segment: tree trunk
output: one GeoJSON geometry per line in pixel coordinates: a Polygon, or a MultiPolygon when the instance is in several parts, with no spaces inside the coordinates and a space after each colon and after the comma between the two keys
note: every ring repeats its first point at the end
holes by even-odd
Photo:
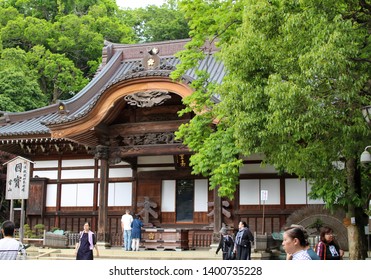
{"type": "MultiPolygon", "coordinates": [[[[350,201],[348,205],[347,218],[353,222],[347,227],[348,236],[349,252],[349,259],[354,260],[361,260],[367,258],[367,245],[365,232],[364,228],[365,224],[364,213],[363,208],[355,205],[350,201]]],[[[347,195],[350,199],[355,196],[361,197],[361,175],[355,159],[349,159],[346,166],[347,170],[347,180],[348,188],[347,195]]]]}

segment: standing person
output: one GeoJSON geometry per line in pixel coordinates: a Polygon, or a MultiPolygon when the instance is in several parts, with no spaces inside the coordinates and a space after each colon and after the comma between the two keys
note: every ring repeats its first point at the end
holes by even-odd
{"type": "Polygon", "coordinates": [[[333,231],[330,227],[324,227],[321,229],[320,236],[320,240],[316,247],[316,252],[318,256],[319,256],[321,260],[339,260],[343,258],[344,252],[345,251],[341,250],[337,242],[335,241],[333,231]]]}
{"type": "Polygon", "coordinates": [[[123,233],[123,249],[127,250],[125,251],[129,251],[131,250],[132,234],[132,230],[131,225],[133,221],[133,218],[131,214],[129,209],[127,209],[125,214],[122,216],[121,221],[121,225],[123,233]]]}
{"type": "Polygon", "coordinates": [[[97,257],[99,256],[99,252],[96,243],[96,237],[94,233],[90,230],[90,223],[85,221],[83,229],[84,230],[79,233],[79,242],[77,243],[75,248],[76,260],[93,260],[93,251],[94,247],[96,249],[97,257]]]}
{"type": "MultiPolygon", "coordinates": [[[[320,260],[319,256],[316,253],[311,247],[308,240],[308,234],[306,230],[303,226],[295,224],[293,224],[289,227],[299,227],[304,233],[306,240],[306,245],[305,249],[306,249],[308,254],[312,260],[320,260]]],[[[287,254],[287,260],[291,260],[292,259],[292,255],[291,254],[287,254]]]]}
{"type": "Polygon", "coordinates": [[[135,215],[133,221],[131,225],[132,231],[132,247],[131,247],[133,251],[139,251],[139,245],[141,237],[141,229],[143,226],[143,224],[141,220],[139,215],[135,215]]]}
{"type": "Polygon", "coordinates": [[[3,222],[2,226],[1,231],[3,237],[0,241],[0,260],[15,260],[17,259],[22,260],[26,259],[26,253],[25,248],[21,242],[17,241],[14,237],[15,226],[13,222],[8,220],[3,222]]]}
{"type": "Polygon", "coordinates": [[[218,247],[216,251],[216,253],[217,255],[219,251],[222,250],[223,256],[223,260],[230,260],[234,259],[233,249],[234,245],[234,242],[232,236],[231,236],[227,233],[227,229],[224,227],[222,227],[220,231],[221,235],[220,240],[218,247]]]}
{"type": "Polygon", "coordinates": [[[234,248],[234,252],[236,255],[236,259],[239,260],[251,260],[251,244],[254,240],[254,238],[245,221],[240,221],[238,226],[239,230],[236,235],[235,243],[234,248]]]}
{"type": "Polygon", "coordinates": [[[295,227],[290,227],[284,230],[283,240],[282,244],[285,251],[289,256],[290,254],[290,259],[295,260],[312,260],[307,251],[307,234],[301,227],[293,226],[295,227]]]}

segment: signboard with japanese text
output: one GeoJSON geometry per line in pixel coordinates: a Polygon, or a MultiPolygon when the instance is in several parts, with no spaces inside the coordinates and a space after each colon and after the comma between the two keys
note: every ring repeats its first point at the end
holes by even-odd
{"type": "Polygon", "coordinates": [[[4,164],[7,164],[6,199],[28,199],[29,191],[30,171],[31,161],[21,157],[17,157],[4,164]]]}
{"type": "Polygon", "coordinates": [[[268,190],[261,190],[261,200],[263,201],[267,201],[268,199],[268,190]]]}

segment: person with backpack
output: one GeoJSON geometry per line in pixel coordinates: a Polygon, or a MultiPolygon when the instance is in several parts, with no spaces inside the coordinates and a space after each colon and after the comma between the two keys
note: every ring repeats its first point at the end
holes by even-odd
{"type": "Polygon", "coordinates": [[[316,246],[315,250],[317,254],[320,258],[322,260],[341,260],[344,254],[344,251],[343,251],[335,240],[333,230],[329,227],[324,227],[321,229],[320,236],[320,240],[318,244],[316,246]]]}
{"type": "Polygon", "coordinates": [[[218,247],[216,251],[216,255],[221,249],[223,253],[222,258],[223,256],[223,260],[233,260],[234,258],[233,248],[234,246],[234,241],[231,235],[229,235],[226,228],[224,227],[222,227],[220,231],[221,235],[220,240],[218,247]]]}
{"type": "Polygon", "coordinates": [[[96,237],[94,233],[90,230],[90,223],[85,221],[84,226],[84,230],[79,233],[79,241],[76,245],[75,250],[76,256],[76,260],[93,260],[93,250],[95,247],[96,251],[98,257],[99,253],[98,248],[96,244],[96,237]]]}

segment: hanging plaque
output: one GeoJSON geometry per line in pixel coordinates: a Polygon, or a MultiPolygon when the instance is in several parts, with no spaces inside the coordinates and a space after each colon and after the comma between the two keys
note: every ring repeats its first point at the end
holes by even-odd
{"type": "Polygon", "coordinates": [[[6,199],[28,199],[29,191],[30,171],[31,161],[28,160],[22,157],[17,157],[5,163],[7,166],[6,199]]]}

